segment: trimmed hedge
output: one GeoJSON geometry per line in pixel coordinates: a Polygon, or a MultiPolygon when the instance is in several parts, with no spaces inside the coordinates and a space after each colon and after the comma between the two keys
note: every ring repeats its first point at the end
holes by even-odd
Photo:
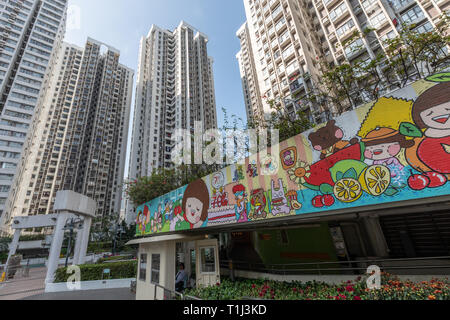
{"type": "MultiPolygon", "coordinates": [[[[104,264],[97,264],[83,265],[79,266],[81,273],[81,281],[91,281],[102,280],[103,269],[110,269],[110,273],[111,279],[120,279],[135,278],[137,273],[137,261],[127,261],[125,262],[119,262],[104,264]]],[[[57,269],[55,279],[55,283],[67,282],[66,281],[72,275],[67,273],[67,268],[63,267],[57,269]]]]}
{"type": "Polygon", "coordinates": [[[112,245],[111,241],[107,242],[92,242],[88,244],[87,252],[100,253],[107,251],[111,251],[112,249],[112,245]]]}
{"type": "Polygon", "coordinates": [[[38,234],[40,235],[21,235],[19,239],[20,242],[33,241],[39,241],[44,240],[46,239],[46,235],[42,234],[38,234]]]}

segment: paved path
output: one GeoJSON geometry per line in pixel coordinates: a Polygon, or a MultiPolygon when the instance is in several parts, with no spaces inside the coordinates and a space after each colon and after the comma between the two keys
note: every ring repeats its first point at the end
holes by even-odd
{"type": "Polygon", "coordinates": [[[14,279],[4,283],[0,283],[0,300],[135,300],[135,294],[132,293],[129,288],[111,289],[100,290],[78,291],[55,293],[45,293],[45,279],[47,268],[34,268],[30,269],[29,276],[24,278],[19,270],[14,279]]]}
{"type": "Polygon", "coordinates": [[[119,289],[90,290],[88,291],[78,291],[55,293],[45,293],[27,297],[22,300],[135,300],[135,294],[132,293],[129,288],[121,288],[119,289]]]}
{"type": "Polygon", "coordinates": [[[16,274],[15,279],[8,281],[4,283],[0,283],[0,300],[15,300],[22,299],[29,296],[44,293],[45,287],[46,267],[42,268],[34,268],[30,269],[29,273],[29,277],[22,277],[20,269],[16,274]]]}

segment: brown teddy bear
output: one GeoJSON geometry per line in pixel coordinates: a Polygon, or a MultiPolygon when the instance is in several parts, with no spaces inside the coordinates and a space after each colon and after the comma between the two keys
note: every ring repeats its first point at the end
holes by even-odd
{"type": "Polygon", "coordinates": [[[336,125],[336,121],[333,120],[328,122],[326,126],[309,135],[309,139],[312,145],[315,150],[321,152],[321,156],[320,157],[322,160],[338,151],[343,149],[347,147],[358,143],[357,137],[349,141],[343,140],[344,134],[343,130],[336,125]]]}

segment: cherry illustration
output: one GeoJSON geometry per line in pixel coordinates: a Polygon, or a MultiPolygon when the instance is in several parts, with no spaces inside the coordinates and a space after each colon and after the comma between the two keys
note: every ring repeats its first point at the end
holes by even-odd
{"type": "Polygon", "coordinates": [[[333,205],[335,202],[335,200],[333,196],[328,194],[326,195],[324,195],[322,199],[323,204],[328,207],[333,205]]]}
{"type": "Polygon", "coordinates": [[[429,177],[425,175],[419,174],[413,174],[412,172],[412,176],[408,179],[408,184],[411,189],[418,191],[425,189],[426,187],[430,185],[431,181],[429,177]]]}
{"type": "Polygon", "coordinates": [[[446,184],[447,180],[447,178],[443,175],[439,173],[433,172],[428,172],[423,174],[430,179],[430,182],[428,186],[430,188],[435,188],[440,187],[446,184]]]}
{"type": "Polygon", "coordinates": [[[316,208],[320,208],[324,207],[324,204],[322,200],[323,196],[316,196],[312,201],[312,205],[316,208]]]}

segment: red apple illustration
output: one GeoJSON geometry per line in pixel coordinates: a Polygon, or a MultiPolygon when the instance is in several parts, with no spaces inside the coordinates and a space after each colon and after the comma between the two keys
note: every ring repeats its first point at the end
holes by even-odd
{"type": "Polygon", "coordinates": [[[424,175],[417,174],[413,174],[408,180],[408,184],[411,189],[419,191],[425,189],[431,182],[430,178],[424,175]]]}
{"type": "Polygon", "coordinates": [[[446,184],[447,180],[447,178],[443,175],[439,173],[433,172],[428,172],[423,174],[430,179],[430,184],[427,186],[430,188],[435,188],[440,187],[446,184]]]}

